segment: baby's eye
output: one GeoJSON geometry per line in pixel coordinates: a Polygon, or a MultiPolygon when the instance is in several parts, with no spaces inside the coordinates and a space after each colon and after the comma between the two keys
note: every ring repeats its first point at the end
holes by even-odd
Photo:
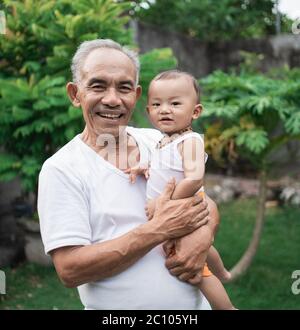
{"type": "Polygon", "coordinates": [[[172,106],[176,106],[180,105],[180,102],[172,102],[172,106]]]}
{"type": "Polygon", "coordinates": [[[161,105],[158,103],[153,103],[152,106],[155,107],[159,107],[161,105]]]}

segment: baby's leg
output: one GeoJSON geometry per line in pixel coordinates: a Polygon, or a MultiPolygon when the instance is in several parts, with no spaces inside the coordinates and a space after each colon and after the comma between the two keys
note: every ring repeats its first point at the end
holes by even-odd
{"type": "Polygon", "coordinates": [[[211,276],[203,277],[201,283],[197,286],[201,291],[207,299],[211,306],[213,310],[234,310],[236,309],[232,304],[229,298],[225,289],[220,281],[216,276],[212,275],[211,276]]]}
{"type": "Polygon", "coordinates": [[[231,279],[231,275],[229,271],[227,271],[217,250],[212,245],[209,250],[207,258],[207,262],[208,266],[211,271],[218,279],[224,283],[229,281],[231,279]]]}

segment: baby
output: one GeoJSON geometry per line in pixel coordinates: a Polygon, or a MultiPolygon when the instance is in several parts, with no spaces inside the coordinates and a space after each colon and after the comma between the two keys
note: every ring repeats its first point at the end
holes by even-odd
{"type": "MultiPolygon", "coordinates": [[[[172,177],[176,179],[177,184],[171,199],[184,198],[199,194],[204,198],[203,180],[207,155],[204,150],[204,142],[201,135],[192,131],[191,122],[198,118],[202,111],[199,88],[196,79],[188,73],[175,70],[170,70],[157,75],[150,83],[148,94],[147,112],[153,125],[161,131],[164,135],[151,156],[150,167],[144,166],[124,170],[129,174],[130,180],[134,184],[137,175],[143,175],[147,178],[147,197],[148,201],[146,209],[148,220],[152,219],[155,209],[156,198],[161,194],[166,184],[172,177]]],[[[213,309],[235,309],[230,300],[221,282],[229,281],[231,275],[225,268],[219,254],[215,248],[211,246],[202,274],[202,280],[198,287],[206,297],[213,309]]],[[[164,250],[167,256],[176,253],[176,239],[164,243],[164,250]]]]}

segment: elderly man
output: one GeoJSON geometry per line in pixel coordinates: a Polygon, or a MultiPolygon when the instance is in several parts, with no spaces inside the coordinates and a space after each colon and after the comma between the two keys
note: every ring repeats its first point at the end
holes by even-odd
{"type": "Polygon", "coordinates": [[[139,129],[127,126],[137,100],[141,93],[141,88],[138,84],[139,64],[136,54],[111,40],[95,40],[81,43],[72,61],[73,82],[67,83],[67,92],[74,107],[81,107],[86,125],[84,131],[75,137],[44,163],[39,180],[38,208],[45,251],[51,255],[59,277],[66,287],[78,287],[81,300],[86,309],[204,309],[205,300],[197,288],[191,284],[199,283],[202,269],[218,223],[217,209],[212,201],[208,201],[209,205],[197,196],[180,200],[170,200],[176,182],[169,182],[159,199],[152,221],[147,222],[144,208],[146,201],[146,180],[140,176],[135,184],[130,184],[128,177],[123,171],[127,167],[136,165],[146,159],[148,150],[160,140],[161,133],[153,129],[139,129]],[[178,253],[166,259],[160,244],[172,238],[180,238],[178,253]]]}

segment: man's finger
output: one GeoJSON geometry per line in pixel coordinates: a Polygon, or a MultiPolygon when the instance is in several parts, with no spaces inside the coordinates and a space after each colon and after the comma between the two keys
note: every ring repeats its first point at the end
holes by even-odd
{"type": "Polygon", "coordinates": [[[202,226],[207,224],[209,220],[209,218],[208,217],[202,218],[203,217],[199,218],[197,225],[198,228],[202,226]]]}
{"type": "Polygon", "coordinates": [[[169,271],[172,275],[177,277],[183,274],[184,272],[185,274],[185,269],[182,267],[176,267],[169,269],[169,271]]]}
{"type": "Polygon", "coordinates": [[[192,201],[192,206],[194,206],[200,204],[203,200],[204,199],[200,196],[198,195],[194,195],[196,196],[193,196],[192,201]]]}
{"type": "Polygon", "coordinates": [[[168,257],[165,262],[165,266],[170,270],[171,269],[182,265],[182,262],[178,261],[178,259],[177,255],[173,255],[175,256],[168,257]]]}
{"type": "Polygon", "coordinates": [[[160,199],[163,199],[165,201],[170,200],[175,188],[175,178],[172,178],[166,185],[162,194],[161,195],[160,199]]]}
{"type": "Polygon", "coordinates": [[[178,280],[179,278],[180,280],[185,282],[191,279],[191,278],[195,278],[193,277],[196,275],[185,272],[178,276],[178,280]]]}
{"type": "Polygon", "coordinates": [[[174,243],[168,242],[164,244],[163,247],[164,251],[167,257],[168,256],[169,256],[173,250],[174,248],[174,243]]]}
{"type": "Polygon", "coordinates": [[[188,282],[193,285],[197,285],[201,283],[202,279],[202,277],[199,272],[198,274],[194,276],[195,277],[189,279],[188,282]]]}

